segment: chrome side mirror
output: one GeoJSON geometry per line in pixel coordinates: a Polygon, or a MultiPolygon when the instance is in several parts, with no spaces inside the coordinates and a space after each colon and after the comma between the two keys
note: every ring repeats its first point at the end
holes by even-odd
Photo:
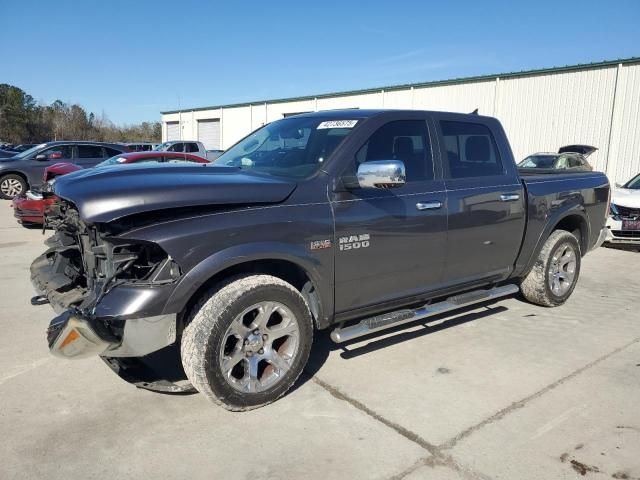
{"type": "Polygon", "coordinates": [[[357,175],[358,183],[361,188],[377,188],[386,189],[399,187],[405,184],[406,180],[406,175],[404,163],[398,160],[379,160],[361,163],[358,168],[357,175]]]}

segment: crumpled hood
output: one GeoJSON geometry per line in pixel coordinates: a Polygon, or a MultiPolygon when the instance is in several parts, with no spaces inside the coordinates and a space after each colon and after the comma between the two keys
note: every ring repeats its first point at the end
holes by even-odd
{"type": "Polygon", "coordinates": [[[253,204],[278,203],[286,199],[296,187],[296,182],[247,173],[238,168],[208,165],[154,164],[135,165],[93,168],[77,171],[56,179],[54,190],[56,195],[73,203],[77,208],[82,219],[88,222],[109,222],[132,214],[174,208],[210,205],[253,204]]]}
{"type": "Polygon", "coordinates": [[[640,190],[636,189],[631,189],[617,188],[612,193],[612,203],[622,206],[632,208],[640,208],[640,190]]]}

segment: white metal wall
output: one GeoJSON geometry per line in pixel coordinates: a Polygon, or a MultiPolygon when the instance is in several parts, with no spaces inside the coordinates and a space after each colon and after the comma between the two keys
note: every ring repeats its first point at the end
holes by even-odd
{"type": "Polygon", "coordinates": [[[282,118],[288,113],[346,108],[394,108],[440,110],[468,113],[478,108],[480,114],[495,116],[502,122],[509,137],[515,158],[519,160],[532,153],[540,151],[556,151],[559,146],[575,143],[592,144],[600,149],[589,158],[596,169],[606,172],[612,182],[623,182],[640,171],[640,63],[632,63],[525,75],[502,78],[498,77],[445,85],[432,85],[331,96],[288,101],[278,101],[223,108],[166,114],[162,115],[164,140],[169,129],[168,122],[179,122],[179,131],[185,140],[197,139],[197,121],[203,119],[220,118],[221,148],[225,149],[261,125],[282,118]]]}

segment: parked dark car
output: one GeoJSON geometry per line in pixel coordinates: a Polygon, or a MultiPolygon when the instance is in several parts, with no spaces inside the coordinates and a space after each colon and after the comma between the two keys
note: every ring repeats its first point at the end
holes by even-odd
{"type": "Polygon", "coordinates": [[[128,148],[121,144],[80,141],[60,141],[40,144],[12,157],[0,159],[0,199],[11,199],[20,194],[25,192],[30,188],[41,184],[45,168],[53,163],[60,162],[73,162],[84,168],[93,166],[112,156],[128,152],[128,148]]]}
{"type": "Polygon", "coordinates": [[[581,171],[593,171],[592,165],[591,167],[586,158],[598,149],[595,147],[584,145],[570,145],[559,148],[558,153],[538,153],[528,156],[518,164],[518,168],[523,169],[532,169],[539,170],[543,169],[550,170],[581,171]]]}
{"type": "Polygon", "coordinates": [[[27,150],[37,145],[35,144],[20,144],[18,145],[0,149],[0,158],[6,158],[14,156],[17,154],[27,150]]]}
{"type": "Polygon", "coordinates": [[[48,328],[48,344],[53,355],[69,358],[99,355],[120,377],[143,388],[175,392],[196,389],[212,401],[231,410],[248,410],[271,402],[288,392],[307,362],[315,330],[333,327],[332,341],[344,342],[388,328],[519,292],[532,303],[551,307],[564,304],[577,284],[582,257],[603,241],[610,186],[605,175],[598,172],[519,174],[502,126],[496,119],[477,115],[416,111],[345,110],[311,113],[275,121],[250,134],[208,166],[144,166],[128,169],[91,169],[70,174],[57,180],[54,193],[62,199],[47,218],[58,231],[47,243],[49,249],[31,264],[31,277],[42,302],[46,298],[58,313],[48,328]]]}
{"type": "MultiPolygon", "coordinates": [[[[12,203],[14,214],[20,224],[26,225],[43,224],[45,210],[57,200],[56,196],[46,194],[51,185],[44,185],[52,179],[83,169],[81,166],[71,163],[61,162],[45,168],[43,181],[44,189],[35,188],[13,198],[12,203]]],[[[94,167],[95,168],[117,165],[126,165],[142,163],[200,163],[205,164],[209,162],[201,157],[189,154],[177,154],[169,152],[150,152],[127,153],[115,156],[103,161],[94,167]]]]}

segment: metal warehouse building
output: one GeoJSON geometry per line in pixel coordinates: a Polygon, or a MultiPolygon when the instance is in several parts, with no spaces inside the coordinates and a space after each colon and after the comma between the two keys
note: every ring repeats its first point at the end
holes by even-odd
{"type": "Polygon", "coordinates": [[[251,131],[266,123],[294,114],[313,111],[349,108],[395,108],[471,112],[477,108],[480,114],[497,117],[505,127],[517,160],[538,151],[555,151],[562,145],[580,143],[594,145],[600,149],[588,159],[595,169],[607,172],[611,181],[622,182],[640,172],[640,57],[622,60],[431,82],[263,101],[162,112],[163,140],[202,140],[208,149],[226,149],[251,131]]]}

